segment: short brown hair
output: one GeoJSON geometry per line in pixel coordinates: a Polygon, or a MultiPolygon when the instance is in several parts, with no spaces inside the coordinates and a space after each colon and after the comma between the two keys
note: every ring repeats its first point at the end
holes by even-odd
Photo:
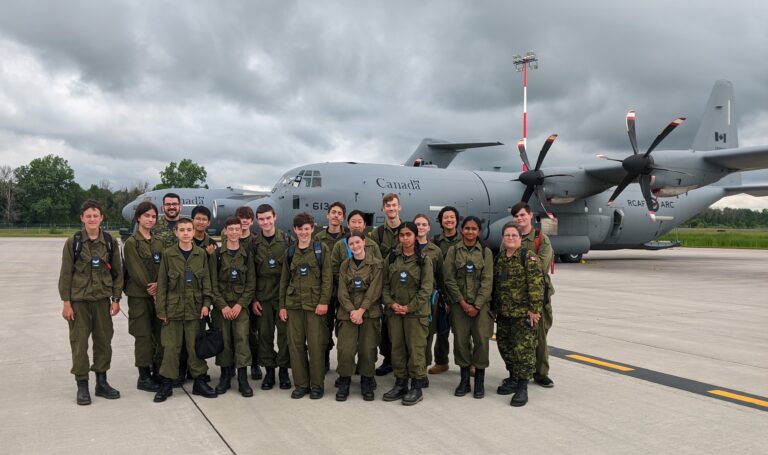
{"type": "Polygon", "coordinates": [[[230,217],[228,217],[225,222],[225,228],[231,225],[236,225],[240,226],[240,220],[238,217],[232,216],[230,217]]]}
{"type": "Polygon", "coordinates": [[[80,215],[83,215],[86,210],[91,209],[97,209],[103,216],[103,210],[101,205],[98,201],[91,199],[87,199],[89,200],[84,201],[81,206],[80,209],[80,215]]]}
{"type": "Polygon", "coordinates": [[[515,216],[520,210],[524,210],[529,214],[533,213],[528,203],[524,202],[518,202],[517,204],[513,205],[510,209],[510,215],[515,216]]]}
{"type": "Polygon", "coordinates": [[[293,222],[293,227],[300,227],[309,224],[313,226],[315,225],[314,218],[309,213],[305,212],[301,212],[294,217],[293,222]]]}
{"type": "Polygon", "coordinates": [[[250,207],[246,206],[242,206],[237,208],[235,212],[235,216],[239,219],[247,219],[254,220],[255,216],[253,211],[250,207]]]}
{"type": "Polygon", "coordinates": [[[330,210],[335,207],[337,207],[341,209],[344,215],[345,213],[346,215],[346,207],[343,203],[339,201],[334,201],[336,202],[331,203],[328,209],[328,213],[330,213],[330,210]]]}
{"type": "Polygon", "coordinates": [[[400,204],[400,200],[398,195],[394,193],[389,193],[385,195],[384,194],[382,201],[382,207],[391,201],[396,199],[400,204]]]}

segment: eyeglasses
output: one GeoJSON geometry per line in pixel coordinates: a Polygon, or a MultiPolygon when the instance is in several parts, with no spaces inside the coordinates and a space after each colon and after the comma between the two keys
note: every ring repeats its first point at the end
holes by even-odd
{"type": "Polygon", "coordinates": [[[180,206],[180,204],[178,203],[165,203],[163,204],[164,206],[173,207],[180,206]]]}
{"type": "Polygon", "coordinates": [[[517,234],[504,234],[503,237],[506,238],[521,238],[521,236],[517,234]]]}

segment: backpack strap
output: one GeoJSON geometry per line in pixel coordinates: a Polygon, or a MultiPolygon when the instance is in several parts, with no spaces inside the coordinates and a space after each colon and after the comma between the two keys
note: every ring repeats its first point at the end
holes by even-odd
{"type": "Polygon", "coordinates": [[[296,250],[296,246],[294,245],[290,245],[287,250],[287,262],[289,266],[292,264],[292,260],[294,255],[295,255],[296,250]]]}
{"type": "Polygon", "coordinates": [[[383,244],[384,234],[385,225],[381,225],[376,228],[377,232],[378,240],[379,245],[383,244]]]}
{"type": "Polygon", "coordinates": [[[350,248],[348,244],[348,238],[345,238],[341,241],[343,241],[345,248],[346,246],[347,256],[348,258],[352,258],[353,255],[350,248]]]}
{"type": "Polygon", "coordinates": [[[317,261],[318,266],[322,271],[323,262],[322,247],[322,243],[319,241],[314,241],[313,244],[314,253],[317,261]]]}

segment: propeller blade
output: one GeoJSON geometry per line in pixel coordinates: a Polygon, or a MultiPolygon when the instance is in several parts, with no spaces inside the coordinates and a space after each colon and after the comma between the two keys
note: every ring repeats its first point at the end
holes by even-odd
{"type": "Polygon", "coordinates": [[[543,146],[540,152],[536,163],[535,170],[539,170],[542,164],[545,157],[558,135],[554,134],[548,137],[543,146]]]}
{"type": "Polygon", "coordinates": [[[633,174],[627,173],[627,174],[617,187],[616,189],[609,199],[608,204],[609,206],[619,195],[628,185],[636,180],[639,174],[633,174]]]}
{"type": "Polygon", "coordinates": [[[529,202],[530,198],[534,191],[534,188],[531,186],[527,186],[525,191],[521,199],[522,202],[529,202]]]}
{"type": "Polygon", "coordinates": [[[632,146],[633,152],[634,154],[638,154],[635,126],[635,115],[636,115],[634,110],[629,110],[626,117],[626,122],[627,130],[630,142],[632,146]]]}
{"type": "Polygon", "coordinates": [[[671,122],[656,138],[649,148],[645,154],[646,157],[653,151],[660,142],[678,126],[687,119],[684,117],[680,117],[671,122]]]}
{"type": "Polygon", "coordinates": [[[692,175],[692,174],[685,172],[682,171],[665,168],[658,167],[656,166],[652,166],[651,169],[656,170],[661,170],[676,173],[686,175],[692,175]]]}
{"type": "Polygon", "coordinates": [[[645,200],[647,209],[649,214],[651,218],[655,220],[655,213],[658,208],[658,203],[653,197],[651,189],[651,180],[649,175],[647,179],[645,176],[640,176],[639,181],[642,193],[645,200]]]}
{"type": "Polygon", "coordinates": [[[519,150],[520,156],[524,164],[524,171],[528,171],[530,168],[530,163],[527,155],[526,150],[525,144],[523,140],[519,140],[517,144],[518,150],[519,150]]]}
{"type": "Polygon", "coordinates": [[[546,214],[549,218],[553,218],[553,217],[546,208],[545,205],[546,197],[542,187],[543,186],[537,185],[534,191],[538,200],[541,211],[539,212],[542,214],[546,214]]]}
{"type": "Polygon", "coordinates": [[[623,162],[623,160],[612,158],[607,156],[603,154],[597,154],[596,157],[601,159],[619,162],[623,162]]]}

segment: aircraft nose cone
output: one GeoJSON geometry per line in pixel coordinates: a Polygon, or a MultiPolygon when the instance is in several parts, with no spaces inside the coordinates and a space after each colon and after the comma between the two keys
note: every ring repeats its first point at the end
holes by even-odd
{"type": "Polygon", "coordinates": [[[122,213],[123,218],[127,221],[132,221],[134,216],[135,210],[137,203],[135,200],[127,205],[123,208],[122,213]]]}

